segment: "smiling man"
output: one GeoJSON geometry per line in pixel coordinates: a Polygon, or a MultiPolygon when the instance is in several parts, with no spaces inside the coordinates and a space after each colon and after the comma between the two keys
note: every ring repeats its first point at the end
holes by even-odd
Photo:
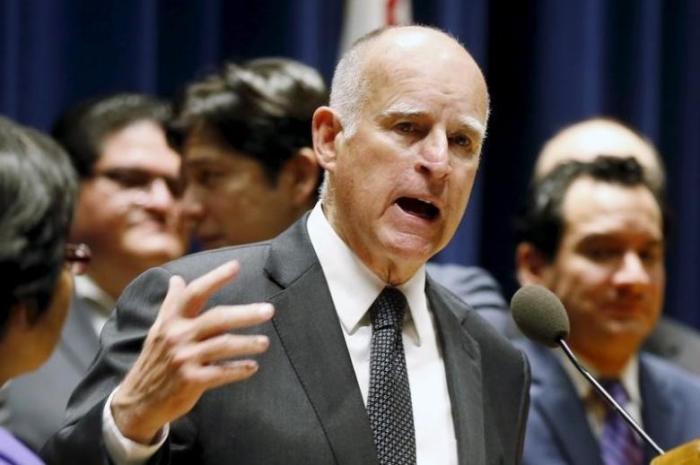
{"type": "Polygon", "coordinates": [[[86,243],[92,249],[93,259],[88,274],[76,278],[75,298],[57,350],[41,369],[18,379],[9,388],[10,428],[33,447],[39,449],[50,435],[60,428],[68,398],[99,349],[98,339],[102,326],[113,309],[115,300],[130,281],[149,268],[181,256],[186,247],[186,237],[179,219],[178,197],[180,193],[179,178],[180,158],[166,143],[164,126],[168,116],[168,106],[145,95],[119,94],[82,103],[67,110],[56,124],[53,133],[66,150],[80,178],[80,190],[70,234],[71,241],[86,243]]]}
{"type": "Polygon", "coordinates": [[[315,110],[312,127],[315,153],[326,174],[321,202],[285,232],[268,242],[195,254],[144,274],[120,298],[101,353],[70,405],[70,422],[44,449],[51,462],[101,462],[106,452],[114,463],[234,464],[517,464],[520,459],[527,403],[528,369],[524,357],[463,303],[426,277],[424,263],[450,240],[464,212],[478,166],[489,109],[487,88],[478,66],[460,44],[440,31],[421,26],[384,29],[362,38],[341,60],[334,75],[330,105],[315,110]],[[260,325],[236,334],[229,329],[260,325]],[[261,352],[258,362],[247,358],[261,352]]]}
{"type": "MultiPolygon", "coordinates": [[[[652,178],[645,176],[637,159],[617,156],[601,156],[591,161],[567,161],[533,182],[520,228],[521,240],[517,250],[518,275],[522,284],[541,284],[553,291],[565,305],[571,324],[571,331],[567,342],[593,374],[597,376],[614,396],[665,450],[700,436],[700,409],[694,399],[700,398],[700,379],[662,359],[640,351],[641,345],[655,327],[661,312],[665,282],[664,253],[665,244],[664,207],[652,178]]],[[[640,465],[654,458],[654,452],[646,448],[615,412],[609,410],[575,369],[547,349],[524,343],[533,372],[532,403],[528,424],[523,463],[530,465],[548,464],[557,465],[640,465]]]]}

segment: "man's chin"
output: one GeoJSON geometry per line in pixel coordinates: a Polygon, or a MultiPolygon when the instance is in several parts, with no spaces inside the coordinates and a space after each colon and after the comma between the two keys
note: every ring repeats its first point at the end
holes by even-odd
{"type": "Polygon", "coordinates": [[[164,237],[145,237],[139,242],[133,243],[128,248],[134,256],[137,256],[150,264],[156,263],[150,266],[155,266],[180,257],[186,252],[184,244],[170,236],[164,237]]]}

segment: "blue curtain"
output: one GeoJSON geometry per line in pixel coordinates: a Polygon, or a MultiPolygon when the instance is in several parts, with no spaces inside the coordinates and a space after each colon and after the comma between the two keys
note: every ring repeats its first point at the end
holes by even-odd
{"type": "MultiPolygon", "coordinates": [[[[465,221],[450,245],[436,260],[481,265],[492,271],[510,293],[514,289],[512,219],[522,197],[537,149],[554,131],[571,122],[594,115],[610,115],[632,124],[657,143],[668,166],[670,203],[675,216],[668,256],[667,313],[700,328],[700,280],[700,208],[695,200],[700,182],[700,5],[696,0],[596,0],[562,1],[414,0],[414,20],[446,29],[464,42],[484,69],[491,92],[493,110],[482,165],[465,221]]],[[[87,96],[127,90],[170,96],[189,80],[215,68],[222,60],[239,60],[264,55],[290,56],[317,67],[329,79],[337,56],[343,9],[341,0],[104,0],[0,0],[0,113],[45,130],[63,107],[87,96]]]]}

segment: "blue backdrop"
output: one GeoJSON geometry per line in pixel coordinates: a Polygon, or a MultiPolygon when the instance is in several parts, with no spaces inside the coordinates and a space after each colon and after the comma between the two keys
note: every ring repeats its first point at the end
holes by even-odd
{"type": "MultiPolygon", "coordinates": [[[[666,312],[700,328],[700,242],[700,207],[696,201],[700,187],[700,24],[700,2],[693,0],[598,0],[560,1],[414,0],[414,20],[449,30],[466,44],[486,73],[492,97],[493,112],[483,162],[466,220],[450,245],[437,260],[482,265],[492,271],[510,293],[514,289],[512,217],[522,197],[536,152],[543,141],[561,126],[588,116],[609,115],[625,121],[640,129],[658,145],[669,169],[670,203],[676,217],[670,240],[666,312]]],[[[291,56],[316,67],[329,79],[336,59],[343,14],[342,0],[103,0],[0,0],[0,112],[24,123],[46,130],[61,109],[80,98],[126,90],[169,96],[189,80],[215,68],[224,59],[237,60],[264,55],[291,56]]]]}

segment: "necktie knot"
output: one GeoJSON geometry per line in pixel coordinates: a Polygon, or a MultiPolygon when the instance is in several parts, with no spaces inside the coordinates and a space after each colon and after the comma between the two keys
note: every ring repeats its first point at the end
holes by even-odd
{"type": "Polygon", "coordinates": [[[615,401],[624,406],[628,402],[629,398],[628,394],[623,384],[619,380],[615,379],[608,380],[602,380],[601,384],[611,396],[615,401]]]}
{"type": "Polygon", "coordinates": [[[385,287],[370,308],[370,318],[374,331],[389,328],[394,328],[400,331],[402,327],[403,320],[407,305],[407,301],[404,295],[399,289],[392,287],[385,287]]]}

